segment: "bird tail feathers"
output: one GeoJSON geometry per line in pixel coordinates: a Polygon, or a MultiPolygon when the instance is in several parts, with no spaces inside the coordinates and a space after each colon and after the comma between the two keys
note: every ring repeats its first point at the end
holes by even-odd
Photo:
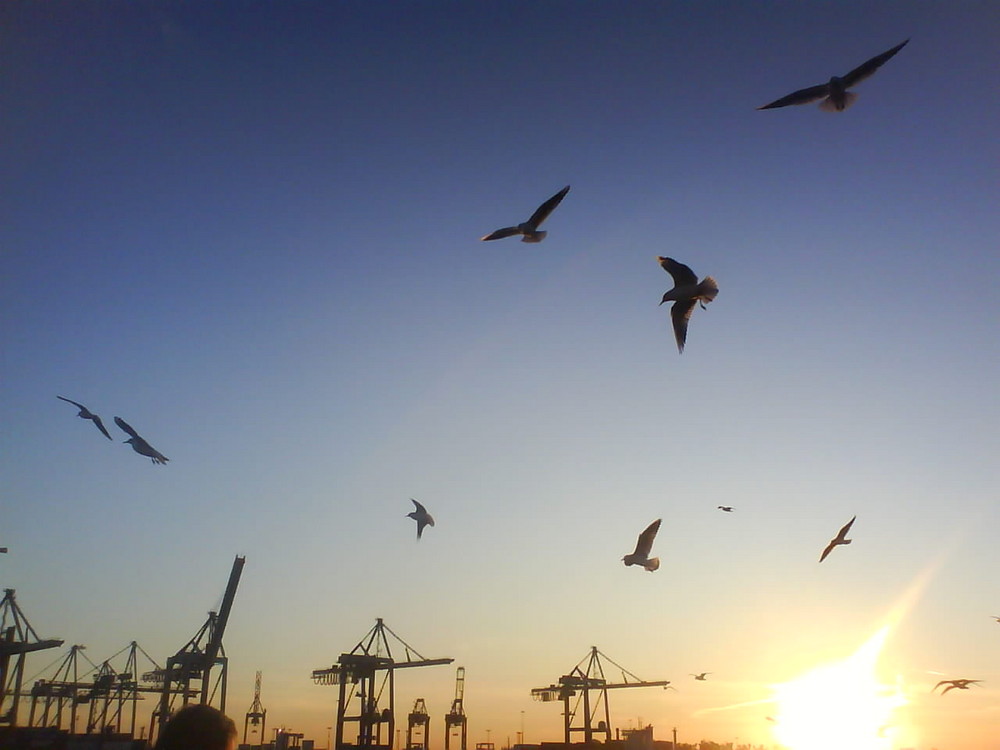
{"type": "Polygon", "coordinates": [[[706,276],[699,286],[699,294],[703,301],[709,302],[714,300],[719,291],[718,283],[710,276],[706,276]]]}
{"type": "Polygon", "coordinates": [[[858,94],[847,90],[844,95],[843,107],[838,107],[836,103],[829,97],[825,98],[819,105],[819,108],[824,111],[833,112],[840,111],[848,108],[856,101],[858,94]]]}
{"type": "Polygon", "coordinates": [[[651,572],[655,571],[659,568],[660,564],[659,558],[649,558],[643,565],[646,570],[651,572]]]}

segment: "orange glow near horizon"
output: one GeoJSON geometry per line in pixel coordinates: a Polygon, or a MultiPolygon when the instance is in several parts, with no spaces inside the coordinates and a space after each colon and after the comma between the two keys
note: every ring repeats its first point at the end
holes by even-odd
{"type": "Polygon", "coordinates": [[[790,750],[828,750],[848,748],[855,750],[889,750],[895,733],[892,715],[906,701],[899,686],[881,684],[876,673],[876,663],[889,631],[888,624],[879,630],[852,655],[843,661],[821,666],[790,682],[774,686],[777,707],[773,731],[775,739],[790,750]]]}

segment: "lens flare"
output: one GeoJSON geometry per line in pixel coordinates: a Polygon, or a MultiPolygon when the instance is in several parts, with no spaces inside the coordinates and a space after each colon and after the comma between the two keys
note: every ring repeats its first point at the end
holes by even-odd
{"type": "Polygon", "coordinates": [[[876,672],[876,664],[889,630],[887,625],[878,631],[851,656],[843,661],[819,667],[791,682],[774,686],[777,707],[773,730],[775,739],[790,750],[887,750],[892,747],[893,724],[892,713],[906,702],[900,687],[880,684],[876,672]]]}

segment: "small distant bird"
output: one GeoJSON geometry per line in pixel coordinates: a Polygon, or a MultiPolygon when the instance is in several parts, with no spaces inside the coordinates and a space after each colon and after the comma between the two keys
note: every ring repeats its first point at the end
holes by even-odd
{"type": "Polygon", "coordinates": [[[695,677],[696,680],[702,681],[706,680],[706,676],[712,672],[702,672],[704,673],[697,674],[691,673],[691,676],[695,677]]]}
{"type": "Polygon", "coordinates": [[[731,513],[735,509],[731,506],[720,506],[722,505],[716,507],[724,512],[731,513]]]}
{"type": "Polygon", "coordinates": [[[113,440],[99,416],[89,411],[89,409],[81,404],[61,396],[56,397],[77,407],[79,411],[77,416],[81,418],[91,420],[102,433],[110,440],[113,440]]]}
{"type": "Polygon", "coordinates": [[[1000,623],[1000,616],[990,616],[998,623],[1000,623]]]}
{"type": "Polygon", "coordinates": [[[498,229],[493,232],[482,237],[482,241],[496,240],[520,234],[522,242],[536,243],[541,241],[547,236],[547,231],[539,231],[538,228],[559,204],[570,190],[570,186],[568,185],[541,204],[527,221],[515,226],[498,229]]]}
{"type": "Polygon", "coordinates": [[[660,526],[662,519],[657,519],[648,526],[638,537],[634,552],[621,558],[626,566],[636,565],[640,565],[650,572],[657,570],[660,563],[658,558],[650,558],[649,555],[656,535],[660,526]]]}
{"type": "Polygon", "coordinates": [[[758,108],[759,110],[777,108],[792,105],[799,105],[823,99],[819,107],[825,111],[843,111],[855,101],[858,95],[847,90],[874,74],[878,68],[895,55],[908,43],[908,39],[893,48],[874,57],[852,70],[843,77],[833,76],[827,83],[798,90],[786,96],[758,108]]]}
{"type": "Polygon", "coordinates": [[[700,303],[705,310],[705,303],[714,300],[720,290],[712,276],[707,276],[699,283],[696,274],[687,266],[667,257],[657,256],[658,261],[663,269],[671,275],[674,281],[674,287],[664,294],[660,304],[670,301],[676,301],[671,310],[672,323],[679,352],[683,352],[686,339],[688,323],[696,303],[700,303]]]}
{"type": "Polygon", "coordinates": [[[819,562],[822,562],[836,546],[849,544],[853,541],[845,538],[857,516],[854,516],[847,524],[842,527],[835,538],[831,540],[821,555],[819,562]]]}
{"type": "Polygon", "coordinates": [[[421,539],[423,530],[427,525],[434,526],[435,524],[433,517],[427,511],[423,505],[411,497],[411,500],[415,507],[415,511],[408,513],[407,517],[414,519],[417,524],[417,538],[421,539]]]}
{"type": "Polygon", "coordinates": [[[0,547],[0,553],[6,554],[7,552],[8,554],[8,548],[6,547],[0,547]]]}
{"type": "Polygon", "coordinates": [[[968,690],[970,685],[982,682],[982,680],[958,679],[953,680],[941,680],[932,690],[932,692],[942,685],[949,685],[942,691],[941,695],[945,694],[952,689],[968,690]]]}
{"type": "Polygon", "coordinates": [[[119,417],[115,415],[114,420],[117,425],[131,437],[123,442],[131,444],[134,451],[144,456],[149,457],[154,464],[165,464],[169,459],[156,450],[144,439],[127,423],[119,417]]]}

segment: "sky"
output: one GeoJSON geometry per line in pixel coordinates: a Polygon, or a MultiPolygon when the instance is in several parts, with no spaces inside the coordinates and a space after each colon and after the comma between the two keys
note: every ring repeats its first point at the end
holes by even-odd
{"type": "Polygon", "coordinates": [[[645,680],[671,680],[678,690],[640,689],[611,693],[613,726],[653,724],[656,739],[772,742],[773,687],[852,654],[888,623],[877,674],[905,694],[893,747],[1000,749],[1000,587],[998,431],[1000,216],[997,208],[1000,7],[990,2],[222,2],[0,3],[0,254],[2,266],[0,383],[0,573],[41,638],[65,638],[65,648],[30,657],[26,675],[40,673],[74,643],[97,663],[135,640],[161,664],[188,641],[220,601],[235,554],[247,559],[224,642],[231,661],[228,711],[241,727],[259,669],[268,721],[325,741],[337,694],[309,679],[359,642],[379,618],[424,656],[456,662],[398,673],[399,726],[416,697],[427,701],[435,748],[463,665],[470,742],[515,740],[523,719],[527,742],[561,739],[559,704],[532,702],[530,692],[563,676],[594,647],[645,680]],[[758,112],[756,107],[849,69],[908,38],[912,41],[859,88],[857,104],[839,114],[808,105],[758,112]],[[719,297],[693,314],[683,355],[673,341],[660,254],[718,280],[719,297]],[[542,200],[571,184],[541,244],[478,241],[486,232],[525,220],[542,200]],[[621,564],[641,530],[660,517],[655,574],[621,564]],[[157,467],[122,443],[117,414],[171,460],[157,467]],[[822,548],[854,514],[853,543],[817,564],[822,548]],[[56,395],[82,402],[105,419],[113,444],[56,395]],[[416,542],[410,497],[425,503],[437,522],[416,542]],[[979,678],[974,690],[931,693],[936,681],[979,678]]]}

